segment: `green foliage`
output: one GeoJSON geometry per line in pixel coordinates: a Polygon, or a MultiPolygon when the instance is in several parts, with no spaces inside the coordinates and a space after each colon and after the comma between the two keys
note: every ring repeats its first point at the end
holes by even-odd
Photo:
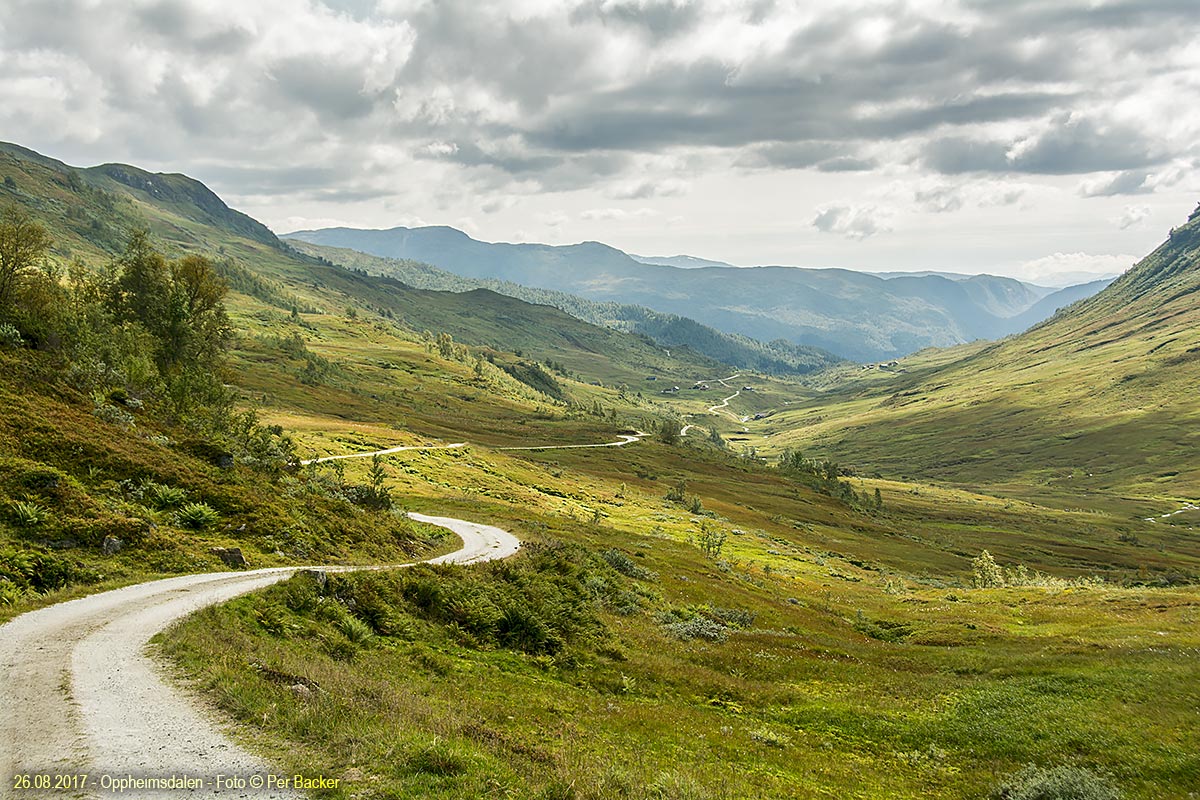
{"type": "Polygon", "coordinates": [[[22,283],[28,279],[29,275],[40,267],[52,244],[51,238],[46,228],[34,221],[23,211],[15,206],[9,206],[0,213],[0,320],[6,320],[12,315],[22,288],[22,283]]]}
{"type": "Polygon", "coordinates": [[[660,425],[657,436],[658,440],[663,443],[669,445],[674,445],[678,443],[682,430],[682,426],[678,420],[672,419],[664,419],[660,425]]]}
{"type": "Polygon", "coordinates": [[[805,458],[801,452],[788,449],[781,454],[778,469],[790,478],[799,482],[813,490],[839,500],[856,509],[871,509],[876,507],[872,499],[858,495],[849,482],[840,479],[853,473],[831,461],[805,458]]]}
{"type": "Polygon", "coordinates": [[[719,558],[729,534],[722,528],[703,521],[701,525],[701,530],[696,539],[698,545],[707,557],[714,559],[719,558]]]}
{"type": "Polygon", "coordinates": [[[42,550],[6,548],[0,550],[0,587],[9,586],[8,596],[11,604],[19,600],[22,592],[29,591],[42,593],[62,588],[73,582],[89,582],[96,578],[91,572],[77,568],[73,562],[42,550]]]}
{"type": "Polygon", "coordinates": [[[21,347],[24,343],[20,330],[10,323],[4,322],[0,324],[0,347],[17,348],[21,347]]]}
{"type": "Polygon", "coordinates": [[[720,622],[704,616],[697,615],[688,619],[668,621],[663,626],[668,634],[682,641],[689,641],[697,639],[720,643],[728,639],[729,632],[728,627],[720,622]]]}
{"type": "Polygon", "coordinates": [[[15,524],[23,528],[36,528],[49,518],[50,514],[48,510],[34,502],[14,501],[10,507],[10,517],[15,524]]]}
{"type": "Polygon", "coordinates": [[[621,574],[641,580],[650,581],[657,581],[658,575],[653,571],[641,566],[625,553],[614,548],[602,551],[600,555],[611,567],[621,574]]]}
{"type": "Polygon", "coordinates": [[[207,504],[200,502],[193,502],[181,506],[175,514],[175,518],[178,525],[195,530],[204,530],[215,524],[220,518],[219,513],[207,504]]]}
{"type": "Polygon", "coordinates": [[[148,506],[156,510],[174,509],[180,506],[187,500],[187,492],[184,488],[170,486],[154,482],[150,480],[141,486],[141,496],[148,506]]]}
{"type": "Polygon", "coordinates": [[[515,364],[500,364],[501,368],[511,376],[522,383],[556,400],[563,401],[566,396],[561,384],[537,362],[523,360],[515,364]]]}
{"type": "MultiPolygon", "coordinates": [[[[471,569],[451,565],[421,566],[397,572],[330,575],[321,595],[336,599],[343,611],[337,615],[338,625],[354,625],[342,622],[349,611],[379,635],[393,635],[405,627],[398,621],[408,616],[443,626],[478,646],[506,648],[531,654],[557,655],[570,647],[592,642],[603,636],[604,628],[596,614],[587,580],[596,568],[592,557],[578,547],[532,545],[518,558],[471,569]]],[[[350,639],[345,627],[338,628],[350,639]]]]}
{"type": "Polygon", "coordinates": [[[1005,586],[1005,580],[1003,572],[993,557],[987,550],[983,550],[972,562],[973,573],[972,578],[972,585],[976,588],[996,588],[1005,586]]]}
{"type": "Polygon", "coordinates": [[[1000,784],[992,793],[993,800],[1121,800],[1122,794],[1107,779],[1084,767],[1071,766],[1041,767],[1030,765],[1000,784]]]}

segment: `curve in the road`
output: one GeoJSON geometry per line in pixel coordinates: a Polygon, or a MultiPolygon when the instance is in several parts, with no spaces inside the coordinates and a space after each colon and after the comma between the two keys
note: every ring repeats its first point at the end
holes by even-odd
{"type": "MultiPolygon", "coordinates": [[[[463,448],[469,445],[465,442],[438,445],[421,445],[399,446],[374,451],[321,457],[301,461],[301,465],[347,459],[370,458],[376,456],[383,456],[400,452],[409,451],[444,450],[463,448]]],[[[618,434],[618,441],[589,444],[565,444],[529,446],[499,446],[490,448],[499,451],[533,451],[619,447],[640,441],[649,434],[638,431],[633,434],[618,434]]]]}
{"type": "MultiPolygon", "coordinates": [[[[240,748],[219,730],[219,726],[170,686],[144,652],[152,635],[192,612],[286,579],[305,566],[191,575],[149,582],[86,597],[23,614],[0,627],[0,683],[4,701],[0,706],[0,775],[7,782],[0,795],[12,788],[13,776],[21,774],[89,774],[89,788],[77,793],[27,793],[23,796],[97,797],[112,794],[100,788],[101,776],[162,777],[188,775],[208,780],[219,774],[246,777],[272,773],[269,765],[240,748]]],[[[451,518],[409,514],[415,520],[448,528],[463,538],[463,547],[430,563],[473,563],[507,557],[517,552],[521,544],[512,534],[495,527],[451,518]]],[[[125,794],[134,797],[218,796],[292,799],[302,796],[287,790],[232,789],[216,794],[210,785],[193,792],[144,790],[125,794]]],[[[356,567],[309,567],[331,571],[349,571],[356,567]]]]}

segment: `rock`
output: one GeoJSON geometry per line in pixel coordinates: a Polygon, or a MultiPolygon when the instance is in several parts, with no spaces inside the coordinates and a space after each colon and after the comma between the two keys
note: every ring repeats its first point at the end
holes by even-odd
{"type": "Polygon", "coordinates": [[[47,544],[50,548],[59,550],[64,549],[71,549],[79,546],[79,541],[71,538],[62,539],[49,541],[47,544]]]}
{"type": "Polygon", "coordinates": [[[117,537],[112,535],[107,535],[102,543],[102,552],[106,555],[113,555],[119,552],[124,546],[124,541],[117,537]]]}
{"type": "Polygon", "coordinates": [[[244,568],[250,566],[239,548],[228,548],[218,547],[211,549],[211,552],[218,557],[229,566],[239,568],[244,568]]]}
{"type": "Polygon", "coordinates": [[[312,690],[309,687],[302,683],[297,683],[289,687],[293,694],[295,694],[298,699],[307,701],[311,699],[313,694],[312,690]]]}
{"type": "Polygon", "coordinates": [[[215,465],[220,468],[227,469],[234,467],[234,459],[232,455],[228,454],[219,454],[215,460],[215,465]]]}
{"type": "Polygon", "coordinates": [[[323,589],[327,585],[328,579],[328,574],[324,571],[320,570],[306,569],[301,571],[297,574],[311,578],[323,589]]]}

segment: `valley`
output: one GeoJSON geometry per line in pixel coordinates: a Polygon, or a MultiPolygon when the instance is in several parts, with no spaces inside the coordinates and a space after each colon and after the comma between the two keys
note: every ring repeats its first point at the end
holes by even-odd
{"type": "MultiPolygon", "coordinates": [[[[288,245],[190,179],[118,166],[81,170],[9,146],[0,151],[1,198],[49,233],[48,267],[32,270],[0,354],[0,576],[0,639],[76,606],[54,603],[124,585],[143,593],[153,577],[200,585],[224,581],[246,595],[197,610],[150,642],[155,663],[246,752],[279,773],[338,779],[312,797],[566,798],[983,797],[1023,770],[1069,769],[1137,798],[1188,798],[1200,781],[1196,719],[1200,541],[1196,537],[1195,367],[1196,215],[1122,279],[1017,336],[902,354],[875,369],[810,352],[816,363],[766,370],[678,346],[475,286],[458,292],[411,287],[368,258],[288,245]],[[139,262],[127,243],[142,228],[174,281],[194,254],[208,257],[224,284],[229,337],[209,369],[220,380],[195,404],[180,374],[108,345],[143,332],[82,275],[131,274],[139,262]],[[521,551],[496,563],[339,571],[441,557],[459,548],[435,521],[447,517],[511,532],[521,551]],[[228,578],[231,548],[252,568],[228,578]],[[299,566],[324,565],[326,577],[291,573],[299,566]]],[[[79,666],[63,684],[26,693],[88,704],[96,693],[79,666]]],[[[5,736],[41,728],[39,707],[26,705],[5,736]]],[[[73,633],[60,626],[56,648],[59,679],[73,633]]],[[[119,761],[86,744],[75,759],[119,761]]],[[[766,353],[761,342],[736,351],[749,361],[766,353]]]]}

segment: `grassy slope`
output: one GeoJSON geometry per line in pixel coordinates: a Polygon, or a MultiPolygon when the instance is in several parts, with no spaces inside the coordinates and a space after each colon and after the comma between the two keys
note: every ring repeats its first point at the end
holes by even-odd
{"type": "Polygon", "coordinates": [[[769,447],[798,446],[897,476],[917,476],[1068,505],[1108,508],[1142,516],[1169,511],[1200,494],[1200,463],[1196,458],[1200,403],[1195,392],[1200,366],[1200,309],[1194,300],[1200,283],[1200,217],[1195,216],[1171,235],[1170,239],[1107,290],[1066,310],[1029,332],[989,346],[973,346],[957,353],[919,354],[903,360],[896,374],[865,373],[782,411],[756,432],[772,434],[769,447]]]}
{"type": "MultiPolygon", "coordinates": [[[[670,447],[649,441],[629,448],[512,454],[488,445],[609,440],[616,429],[647,423],[664,407],[616,389],[563,380],[581,405],[602,404],[604,419],[557,405],[490,368],[476,377],[470,360],[443,359],[394,319],[401,307],[384,304],[394,288],[338,269],[323,273],[264,243],[138,199],[152,228],[181,248],[213,248],[249,267],[271,289],[232,298],[241,341],[233,360],[236,384],[267,418],[294,430],[306,454],[342,453],[392,444],[467,439],[481,444],[462,450],[399,454],[388,461],[391,484],[409,507],[503,524],[527,540],[623,549],[658,578],[617,578],[591,562],[583,571],[642,598],[636,614],[584,603],[605,632],[570,645],[574,662],[492,646],[397,606],[401,626],[354,651],[343,629],[276,594],[257,596],[205,614],[167,638],[167,650],[265,747],[292,765],[354,779],[345,793],[367,796],[571,796],[621,796],[703,797],[787,796],[978,797],[997,775],[1027,762],[1076,762],[1109,768],[1134,797],[1178,797],[1198,778],[1196,730],[1186,710],[1195,707],[1195,589],[967,590],[961,584],[979,548],[1065,576],[1102,572],[1114,580],[1196,571],[1200,556],[1194,537],[1168,526],[1131,528],[1126,518],[1100,512],[1068,512],[923,485],[866,479],[855,488],[884,492],[884,514],[860,514],[758,466],[695,446],[670,447]],[[758,620],[724,644],[667,637],[655,614],[694,614],[705,604],[753,612],[758,620]],[[295,332],[333,366],[312,385],[297,381],[305,360],[272,343],[295,332]],[[692,544],[703,522],[730,533],[719,565],[692,544]],[[681,477],[713,516],[698,516],[662,496],[681,477]],[[279,676],[296,676],[325,689],[310,705],[279,676]],[[285,293],[313,309],[293,319],[278,298],[285,293]]],[[[11,454],[59,464],[99,502],[133,513],[74,452],[137,451],[125,472],[151,474],[225,503],[225,474],[184,459],[187,475],[157,473],[158,446],[95,422],[85,397],[62,404],[70,426],[42,418],[39,402],[13,418],[4,441],[11,454]]],[[[247,479],[224,512],[231,523],[278,499],[279,490],[247,479]]],[[[782,404],[784,386],[755,381],[766,390],[738,398],[752,408],[782,404]]],[[[170,546],[202,559],[210,542],[171,532],[170,546]]],[[[714,387],[706,398],[671,398],[679,410],[700,410],[725,394],[714,387]]],[[[287,520],[266,518],[258,537],[274,536],[287,520]]],[[[107,566],[90,539],[77,557],[107,566]]],[[[365,462],[344,462],[352,480],[362,478],[365,462]]]]}
{"type": "Polygon", "coordinates": [[[7,568],[21,561],[16,554],[45,558],[66,585],[40,594],[7,595],[0,605],[0,618],[82,591],[141,580],[158,575],[229,568],[210,550],[215,547],[239,547],[253,567],[315,560],[354,563],[407,560],[415,553],[444,547],[441,538],[430,539],[406,520],[389,514],[364,511],[346,502],[306,491],[302,483],[287,475],[274,478],[241,465],[218,467],[217,451],[179,431],[163,429],[137,412],[132,428],[100,420],[92,412],[92,399],[81,396],[62,379],[62,365],[48,355],[0,353],[0,527],[0,559],[7,568]],[[175,515],[181,503],[161,508],[138,490],[149,482],[184,490],[187,502],[204,502],[219,513],[219,519],[201,530],[187,528],[175,515]],[[41,519],[33,524],[17,515],[16,503],[31,503],[42,509],[41,519]],[[119,552],[105,553],[102,546],[110,536],[123,544],[119,552]]]}
{"type": "MultiPolygon", "coordinates": [[[[380,589],[394,611],[373,638],[347,655],[344,635],[320,612],[296,603],[286,588],[206,613],[169,635],[163,647],[226,708],[289,767],[347,780],[331,797],[917,797],[979,798],[998,778],[1025,763],[1078,763],[1110,770],[1131,797],[1183,797],[1200,774],[1191,709],[1195,704],[1196,593],[1194,589],[970,590],[955,585],[980,541],[1019,547],[1023,529],[1046,565],[1152,557],[1195,564],[1174,549],[1185,542],[1118,549],[1098,515],[1069,515],[945,491],[883,485],[889,509],[881,516],[854,513],[751,465],[647,442],[630,449],[513,455],[484,449],[399,455],[389,462],[396,487],[411,507],[500,524],[530,542],[579,544],[594,552],[617,547],[654,576],[626,580],[592,561],[581,580],[595,592],[580,599],[603,632],[558,653],[521,652],[444,624],[380,589]],[[757,619],[726,642],[678,641],[658,623],[662,613],[701,614],[709,607],[743,609],[757,619]],[[718,564],[692,543],[701,520],[732,533],[718,564]],[[715,516],[700,518],[661,496],[681,476],[715,516]],[[297,695],[295,682],[320,688],[312,697],[297,695]],[[1079,527],[1098,535],[1088,542],[1071,537],[1079,527]],[[638,608],[617,607],[632,592],[638,608]],[[1062,550],[1047,544],[1057,529],[1062,550]]],[[[450,571],[438,574],[439,584],[512,582],[502,571],[450,571]]],[[[536,596],[545,592],[536,578],[522,578],[536,596]]]]}

